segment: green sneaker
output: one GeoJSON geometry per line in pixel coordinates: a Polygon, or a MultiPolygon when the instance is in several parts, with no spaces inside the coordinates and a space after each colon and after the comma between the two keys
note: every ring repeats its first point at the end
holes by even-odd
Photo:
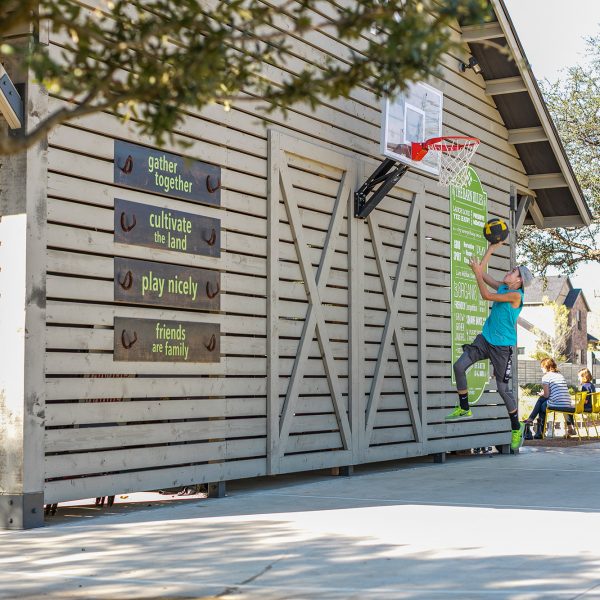
{"type": "Polygon", "coordinates": [[[512,431],[511,442],[511,449],[516,450],[522,446],[524,442],[524,435],[525,423],[520,421],[520,429],[512,431]]]}
{"type": "Polygon", "coordinates": [[[462,420],[472,418],[472,410],[463,410],[460,406],[456,406],[454,410],[445,417],[446,420],[453,421],[462,420]]]}

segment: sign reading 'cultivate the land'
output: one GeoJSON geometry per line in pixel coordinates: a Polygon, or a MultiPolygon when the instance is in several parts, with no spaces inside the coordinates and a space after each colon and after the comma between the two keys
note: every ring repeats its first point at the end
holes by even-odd
{"type": "Polygon", "coordinates": [[[189,158],[136,144],[115,140],[114,145],[114,182],[135,189],[144,190],[170,197],[216,205],[220,205],[220,168],[189,158]]]}
{"type": "Polygon", "coordinates": [[[196,310],[211,310],[218,311],[220,307],[220,273],[216,271],[126,258],[114,258],[114,297],[116,302],[131,303],[196,310]]]}
{"type": "MultiPolygon", "coordinates": [[[[481,331],[489,310],[488,302],[481,298],[476,280],[469,264],[472,257],[481,258],[487,249],[487,243],[482,233],[487,217],[487,196],[474,169],[469,167],[469,183],[465,186],[450,186],[451,262],[451,297],[452,365],[461,356],[463,344],[469,344],[481,331]]],[[[472,366],[467,373],[467,378],[470,402],[476,402],[481,396],[489,378],[489,369],[487,361],[480,361],[472,366]]],[[[454,373],[452,369],[452,381],[455,385],[454,373]]]]}
{"type": "Polygon", "coordinates": [[[184,212],[119,199],[115,199],[114,216],[114,241],[119,243],[130,244],[194,254],[220,257],[220,220],[184,212]]]}
{"type": "Polygon", "coordinates": [[[220,325],[216,324],[202,323],[156,319],[142,319],[114,317],[114,361],[210,363],[220,362],[220,325]]]}

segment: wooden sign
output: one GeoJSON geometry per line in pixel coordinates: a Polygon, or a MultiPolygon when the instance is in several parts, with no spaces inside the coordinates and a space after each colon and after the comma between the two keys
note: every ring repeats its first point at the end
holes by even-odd
{"type": "Polygon", "coordinates": [[[130,188],[148,191],[170,197],[216,205],[220,205],[221,168],[189,158],[155,149],[126,142],[114,140],[114,182],[130,188]]]}
{"type": "Polygon", "coordinates": [[[114,242],[170,250],[192,254],[220,257],[221,236],[220,231],[220,220],[188,213],[119,199],[115,199],[114,212],[114,242]]]}
{"type": "Polygon", "coordinates": [[[114,298],[116,302],[140,304],[197,310],[220,310],[220,273],[215,271],[126,258],[114,258],[114,298]]]}
{"type": "Polygon", "coordinates": [[[216,324],[198,323],[183,321],[175,321],[155,319],[142,319],[114,317],[114,361],[206,363],[215,363],[220,362],[220,325],[216,324]]]}

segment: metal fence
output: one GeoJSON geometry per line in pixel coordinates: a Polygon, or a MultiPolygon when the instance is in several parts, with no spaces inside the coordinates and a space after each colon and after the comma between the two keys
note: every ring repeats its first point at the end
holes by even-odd
{"type": "MultiPolygon", "coordinates": [[[[535,383],[540,383],[542,375],[539,361],[535,360],[518,360],[518,381],[519,385],[535,383]]],[[[576,386],[579,384],[577,374],[581,369],[586,367],[587,365],[568,363],[561,363],[558,370],[563,374],[569,385],[576,386]]],[[[600,379],[600,365],[594,365],[591,369],[594,380],[600,379]]]]}

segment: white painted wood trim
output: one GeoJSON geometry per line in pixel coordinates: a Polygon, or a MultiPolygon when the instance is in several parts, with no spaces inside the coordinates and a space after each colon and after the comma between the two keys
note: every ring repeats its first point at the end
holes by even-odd
{"type": "Polygon", "coordinates": [[[492,96],[496,95],[509,94],[520,92],[527,91],[527,87],[521,76],[515,76],[513,77],[501,78],[493,80],[486,80],[486,94],[492,96]]]}
{"type": "Polygon", "coordinates": [[[543,127],[539,126],[540,127],[533,127],[513,129],[508,129],[508,143],[515,145],[548,141],[548,137],[543,127]]]}
{"type": "Polygon", "coordinates": [[[562,173],[558,173],[550,173],[531,175],[529,177],[529,187],[533,190],[548,189],[564,187],[569,187],[562,173]]]}
{"type": "Polygon", "coordinates": [[[499,23],[497,22],[491,22],[480,25],[463,26],[461,34],[462,41],[466,43],[480,42],[483,41],[497,38],[504,37],[504,33],[499,23]]]}

